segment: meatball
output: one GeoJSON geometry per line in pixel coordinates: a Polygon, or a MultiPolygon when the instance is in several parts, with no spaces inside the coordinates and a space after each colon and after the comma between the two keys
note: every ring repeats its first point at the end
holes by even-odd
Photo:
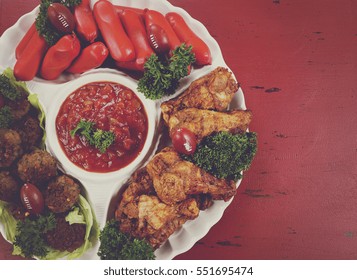
{"type": "Polygon", "coordinates": [[[80,247],[84,242],[85,235],[86,229],[86,224],[74,224],[70,225],[65,219],[65,217],[60,216],[56,218],[56,227],[52,230],[48,231],[46,234],[46,239],[49,246],[53,248],[62,251],[68,250],[66,251],[72,252],[76,249],[80,247]]]}
{"type": "Polygon", "coordinates": [[[7,167],[11,166],[23,153],[23,150],[21,144],[22,143],[21,138],[18,132],[15,131],[10,129],[0,129],[0,168],[7,167]]]}
{"type": "Polygon", "coordinates": [[[23,220],[22,221],[29,216],[29,213],[23,206],[20,202],[16,202],[18,203],[13,203],[8,206],[8,208],[15,219],[19,220],[23,220]]]}
{"type": "Polygon", "coordinates": [[[43,135],[43,132],[38,119],[30,116],[26,116],[26,117],[22,119],[15,124],[14,130],[16,130],[20,135],[23,140],[22,142],[23,148],[27,151],[38,144],[43,135]]]}
{"type": "Polygon", "coordinates": [[[26,182],[30,182],[38,186],[40,186],[49,181],[57,175],[57,163],[55,158],[50,155],[47,151],[41,150],[35,150],[29,154],[25,154],[18,162],[18,175],[22,181],[26,182]]]}
{"type": "Polygon", "coordinates": [[[3,171],[1,172],[0,173],[0,200],[2,200],[8,202],[13,202],[16,198],[16,197],[19,193],[20,189],[20,185],[16,180],[16,179],[12,177],[8,171],[3,171]]]}
{"type": "Polygon", "coordinates": [[[75,203],[77,203],[79,199],[80,189],[79,185],[72,179],[65,175],[63,175],[58,177],[52,182],[48,186],[45,193],[45,205],[53,212],[58,213],[65,212],[71,209],[75,203]]]}

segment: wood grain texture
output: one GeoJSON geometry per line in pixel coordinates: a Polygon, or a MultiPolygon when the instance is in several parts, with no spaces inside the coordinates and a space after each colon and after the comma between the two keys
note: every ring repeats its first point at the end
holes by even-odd
{"type": "MultiPolygon", "coordinates": [[[[189,251],[175,259],[357,259],[357,78],[357,1],[341,0],[283,0],[228,0],[224,1],[206,0],[203,8],[201,1],[179,0],[169,0],[172,4],[181,7],[204,24],[221,47],[225,60],[237,77],[244,91],[247,107],[252,110],[254,115],[250,130],[258,133],[259,149],[251,168],[245,175],[238,193],[220,221],[189,251]]],[[[21,1],[0,0],[0,34],[14,23],[19,16],[32,10],[38,2],[34,0],[21,1]]],[[[0,259],[12,259],[10,246],[1,238],[0,243],[0,259]]]]}

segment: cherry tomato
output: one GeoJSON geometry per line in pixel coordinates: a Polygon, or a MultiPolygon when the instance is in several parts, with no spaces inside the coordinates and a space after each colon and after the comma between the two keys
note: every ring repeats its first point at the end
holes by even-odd
{"type": "Polygon", "coordinates": [[[47,17],[55,29],[59,32],[65,34],[71,34],[75,27],[75,22],[74,17],[69,9],[65,6],[59,3],[52,3],[48,8],[47,13],[47,17]]]}
{"type": "Polygon", "coordinates": [[[179,129],[174,129],[171,133],[171,137],[173,146],[176,151],[183,154],[190,155],[194,153],[196,149],[197,143],[196,137],[195,134],[188,129],[184,128],[177,128],[179,129]]]}
{"type": "Polygon", "coordinates": [[[168,39],[170,47],[170,51],[174,50],[181,45],[181,42],[170,24],[165,18],[165,16],[161,13],[157,11],[153,10],[145,9],[144,19],[146,26],[148,30],[149,26],[154,24],[162,28],[164,31],[168,39]]]}
{"type": "Polygon", "coordinates": [[[22,187],[20,191],[20,197],[23,205],[30,214],[34,214],[36,215],[41,214],[44,208],[44,199],[42,194],[38,188],[34,185],[29,183],[25,183],[22,187]]]}
{"type": "Polygon", "coordinates": [[[159,26],[155,24],[154,24],[147,26],[147,33],[150,45],[154,50],[155,52],[159,54],[166,53],[170,50],[169,40],[167,35],[164,29],[159,26]]]}

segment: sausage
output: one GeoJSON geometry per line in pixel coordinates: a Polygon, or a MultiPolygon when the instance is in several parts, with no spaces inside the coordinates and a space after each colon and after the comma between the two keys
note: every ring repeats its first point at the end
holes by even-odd
{"type": "Polygon", "coordinates": [[[146,29],[148,30],[150,26],[154,24],[157,25],[162,28],[165,32],[168,38],[171,52],[181,45],[181,41],[180,40],[167,20],[166,20],[164,15],[157,11],[146,9],[145,12],[145,21],[146,29]]]}
{"type": "Polygon", "coordinates": [[[135,59],[135,51],[134,47],[132,43],[125,32],[121,22],[114,9],[114,6],[109,1],[101,0],[96,2],[93,8],[94,16],[103,37],[105,42],[109,49],[110,54],[115,61],[131,61],[135,59]]]}
{"type": "Polygon", "coordinates": [[[73,61],[78,55],[80,51],[80,43],[76,35],[72,34],[73,35],[66,35],[61,38],[56,44],[50,47],[44,58],[41,68],[41,75],[44,79],[48,80],[52,80],[56,79],[61,75],[64,70],[68,68],[73,61]]]}
{"type": "Polygon", "coordinates": [[[18,44],[15,50],[15,56],[17,60],[21,55],[31,39],[31,38],[36,30],[36,28],[35,23],[33,23],[25,34],[24,36],[18,44]]]}
{"type": "Polygon", "coordinates": [[[203,65],[212,64],[212,58],[210,50],[206,43],[193,32],[189,27],[185,21],[182,16],[174,12],[166,13],[166,18],[181,41],[186,43],[188,46],[192,46],[192,50],[195,55],[196,63],[198,65],[203,65]]]}
{"type": "Polygon", "coordinates": [[[78,5],[74,7],[74,17],[76,25],[76,30],[78,35],[82,38],[91,43],[94,42],[98,35],[98,28],[96,23],[94,19],[93,13],[90,7],[90,0],[82,0],[82,2],[78,5]]]}
{"type": "Polygon", "coordinates": [[[109,53],[109,52],[106,46],[101,42],[95,42],[83,49],[79,56],[78,56],[72,64],[67,70],[67,72],[75,74],[79,74],[98,67],[101,66],[107,57],[109,53]]]}
{"type": "Polygon", "coordinates": [[[37,73],[40,67],[43,58],[48,48],[48,45],[43,37],[39,35],[37,29],[35,31],[21,55],[17,60],[14,67],[14,74],[17,80],[24,81],[28,81],[33,79],[37,73]]]}
{"type": "Polygon", "coordinates": [[[145,11],[146,10],[142,9],[131,7],[122,6],[118,5],[114,5],[115,10],[118,15],[120,16],[124,11],[129,10],[134,12],[141,16],[144,16],[145,11]]]}
{"type": "Polygon", "coordinates": [[[154,52],[150,46],[149,43],[144,24],[140,15],[132,10],[124,10],[120,17],[127,33],[130,39],[133,44],[135,49],[136,57],[135,61],[125,62],[116,62],[117,66],[128,69],[140,71],[144,71],[144,65],[148,57],[150,57],[154,52]]]}

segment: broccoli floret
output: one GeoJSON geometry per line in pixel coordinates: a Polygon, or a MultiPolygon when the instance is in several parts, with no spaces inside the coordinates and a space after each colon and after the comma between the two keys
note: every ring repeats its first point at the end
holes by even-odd
{"type": "Polygon", "coordinates": [[[103,260],[151,260],[155,259],[153,248],[144,240],[140,240],[127,235],[119,231],[119,226],[118,222],[114,220],[109,220],[104,228],[100,233],[100,247],[98,252],[98,256],[103,260]]]}
{"type": "Polygon", "coordinates": [[[228,132],[221,132],[214,135],[210,135],[203,139],[197,147],[195,153],[191,156],[184,156],[185,159],[192,162],[217,178],[233,180],[237,180],[242,177],[241,172],[248,169],[257,151],[257,135],[253,132],[249,132],[241,134],[232,134],[228,132]]]}

